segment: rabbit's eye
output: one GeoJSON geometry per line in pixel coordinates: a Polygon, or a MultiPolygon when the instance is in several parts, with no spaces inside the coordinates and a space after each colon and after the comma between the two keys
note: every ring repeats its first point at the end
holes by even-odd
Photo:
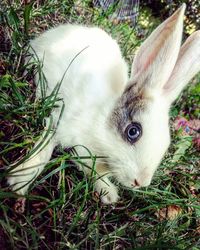
{"type": "Polygon", "coordinates": [[[135,122],[130,124],[129,124],[126,129],[125,132],[127,139],[130,143],[134,143],[141,137],[142,133],[142,128],[140,124],[135,122]]]}

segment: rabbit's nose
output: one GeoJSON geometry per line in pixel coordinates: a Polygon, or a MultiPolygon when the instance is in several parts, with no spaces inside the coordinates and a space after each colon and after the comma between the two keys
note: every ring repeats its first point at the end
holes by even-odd
{"type": "Polygon", "coordinates": [[[132,184],[132,186],[137,188],[140,187],[140,183],[136,180],[138,179],[135,179],[132,184]]]}

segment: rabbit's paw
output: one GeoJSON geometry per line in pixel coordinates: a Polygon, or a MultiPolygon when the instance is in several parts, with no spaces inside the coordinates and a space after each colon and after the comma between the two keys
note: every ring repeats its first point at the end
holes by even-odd
{"type": "Polygon", "coordinates": [[[7,181],[10,186],[10,187],[12,190],[13,191],[20,195],[24,195],[27,191],[30,184],[34,178],[36,174],[36,171],[32,169],[28,169],[26,165],[27,164],[24,164],[20,165],[12,171],[11,172],[9,176],[7,177],[7,181]]]}
{"type": "Polygon", "coordinates": [[[24,180],[24,176],[23,175],[21,176],[9,176],[7,179],[7,181],[9,185],[12,190],[13,191],[20,195],[24,195],[26,192],[28,188],[28,186],[27,181],[24,180]]]}
{"type": "Polygon", "coordinates": [[[117,187],[108,180],[105,181],[105,182],[101,180],[98,180],[96,184],[96,191],[100,194],[101,200],[104,204],[109,204],[116,203],[118,201],[119,197],[117,187]]]}

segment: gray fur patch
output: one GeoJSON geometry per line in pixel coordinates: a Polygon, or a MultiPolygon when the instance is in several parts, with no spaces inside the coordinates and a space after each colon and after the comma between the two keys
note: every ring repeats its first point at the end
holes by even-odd
{"type": "Polygon", "coordinates": [[[127,86],[124,92],[117,102],[113,111],[110,118],[110,125],[115,128],[117,129],[117,130],[121,135],[124,140],[128,140],[127,139],[124,133],[124,132],[128,124],[132,122],[138,122],[138,121],[134,119],[135,114],[144,110],[146,106],[147,102],[147,98],[145,98],[145,94],[143,90],[141,88],[139,91],[137,83],[132,83],[127,86]]]}

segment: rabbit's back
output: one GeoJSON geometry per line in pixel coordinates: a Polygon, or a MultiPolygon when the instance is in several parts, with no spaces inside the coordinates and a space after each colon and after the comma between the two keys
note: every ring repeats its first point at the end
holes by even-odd
{"type": "MultiPolygon", "coordinates": [[[[72,25],[61,25],[44,33],[40,36],[31,42],[31,46],[39,59],[43,65],[42,70],[47,80],[47,95],[50,94],[58,82],[62,81],[60,86],[59,95],[64,100],[65,108],[57,130],[56,136],[58,141],[65,145],[73,145],[78,144],[87,145],[88,141],[88,134],[95,128],[95,124],[100,122],[97,118],[97,114],[104,113],[105,117],[108,115],[116,100],[121,94],[127,81],[127,66],[121,54],[118,44],[104,31],[98,28],[94,28],[72,25]],[[75,133],[77,136],[72,138],[75,133]],[[66,131],[66,123],[68,128],[66,131]]],[[[57,114],[57,108],[54,112],[54,116],[57,114]]],[[[106,121],[100,121],[103,123],[106,121]]]]}
{"type": "Polygon", "coordinates": [[[110,37],[106,32],[98,28],[92,27],[87,27],[75,25],[61,25],[46,32],[31,42],[31,46],[39,59],[43,65],[43,71],[48,83],[50,93],[57,83],[62,80],[61,89],[68,87],[68,94],[71,88],[76,89],[94,87],[94,78],[96,78],[95,85],[101,84],[101,88],[104,88],[103,84],[111,84],[114,90],[123,89],[125,83],[127,79],[127,66],[123,59],[118,45],[115,40],[110,37]],[[112,80],[112,75],[114,79],[112,80]]]}

